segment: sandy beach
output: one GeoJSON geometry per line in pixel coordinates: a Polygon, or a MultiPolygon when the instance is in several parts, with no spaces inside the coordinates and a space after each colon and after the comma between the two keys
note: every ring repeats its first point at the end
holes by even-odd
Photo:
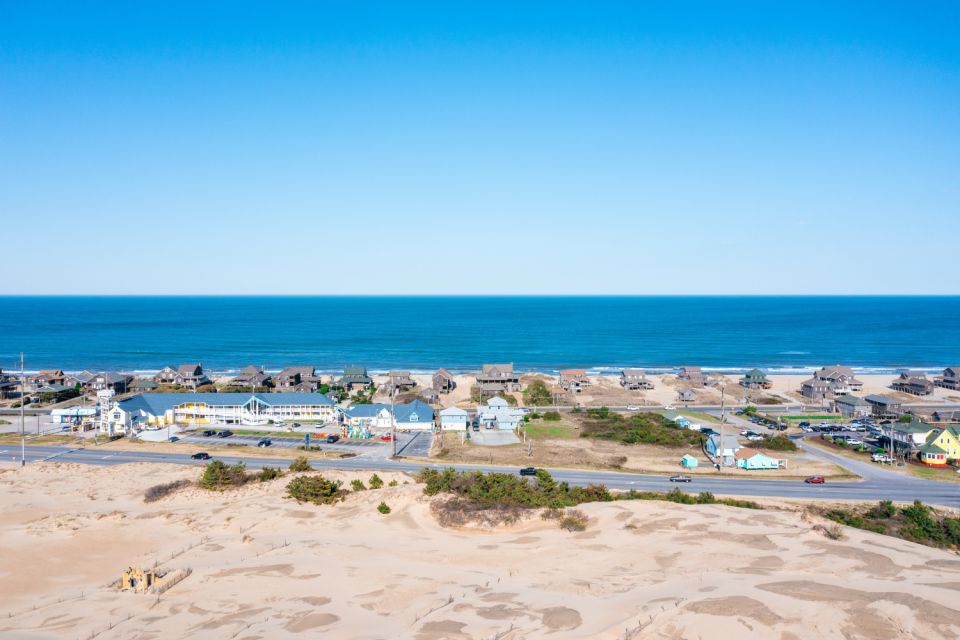
{"type": "MultiPolygon", "coordinates": [[[[591,522],[586,532],[570,534],[537,517],[494,530],[444,529],[434,519],[420,487],[404,475],[380,474],[399,485],[354,494],[335,506],[301,505],[283,497],[287,478],[217,494],[192,487],[149,505],[142,500],[145,489],[160,482],[196,478],[196,470],[170,465],[142,464],[100,468],[50,464],[0,472],[0,636],[7,638],[246,638],[316,637],[359,638],[636,638],[956,638],[960,632],[960,559],[954,554],[847,528],[843,540],[829,540],[814,529],[814,521],[796,512],[642,502],[582,505],[591,522]],[[191,569],[192,574],[159,597],[118,591],[111,585],[128,566],[155,566],[170,570],[191,569]],[[382,500],[393,510],[385,517],[375,509],[382,500]]],[[[369,474],[330,473],[338,479],[368,478],[369,474]]]]}

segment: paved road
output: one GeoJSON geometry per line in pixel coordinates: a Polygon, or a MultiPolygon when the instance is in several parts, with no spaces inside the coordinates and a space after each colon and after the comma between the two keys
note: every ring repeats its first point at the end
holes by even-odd
{"type": "MultiPolygon", "coordinates": [[[[698,477],[690,484],[673,485],[666,477],[602,471],[549,469],[556,479],[575,485],[604,484],[612,489],[629,489],[663,491],[676,487],[688,492],[710,491],[717,494],[743,496],[776,497],[793,499],[875,501],[885,499],[908,502],[918,499],[930,504],[960,508],[960,484],[944,483],[913,478],[871,466],[864,482],[834,482],[819,486],[807,485],[800,481],[754,480],[712,477],[698,477]]],[[[100,465],[111,465],[135,462],[162,462],[201,466],[204,462],[191,460],[188,453],[176,454],[103,450],[92,447],[79,449],[55,446],[29,446],[27,450],[27,462],[47,460],[100,465]]],[[[358,457],[339,460],[314,461],[314,467],[347,470],[374,470],[415,472],[424,467],[440,468],[452,466],[460,470],[478,470],[516,473],[515,467],[494,467],[470,465],[429,465],[400,460],[358,457]]],[[[242,461],[251,469],[282,465],[287,461],[244,455],[216,457],[230,464],[242,461]]],[[[4,465],[19,464],[20,447],[0,446],[0,460],[4,465]]],[[[853,466],[847,458],[838,458],[837,462],[846,466],[853,466]]]]}

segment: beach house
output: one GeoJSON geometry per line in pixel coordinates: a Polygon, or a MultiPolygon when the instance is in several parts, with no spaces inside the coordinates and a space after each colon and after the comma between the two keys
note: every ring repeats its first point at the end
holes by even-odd
{"type": "Polygon", "coordinates": [[[626,390],[652,390],[654,386],[653,382],[646,377],[644,369],[636,368],[626,368],[621,370],[620,381],[620,386],[626,390]]]}
{"type": "Polygon", "coordinates": [[[248,365],[242,369],[238,375],[232,380],[231,384],[235,386],[248,387],[253,388],[271,386],[272,382],[272,376],[264,371],[264,369],[255,365],[248,365]]]}
{"type": "Polygon", "coordinates": [[[580,393],[583,387],[590,384],[589,378],[585,370],[581,369],[568,369],[559,371],[559,386],[566,391],[573,393],[580,393]]]}
{"type": "Polygon", "coordinates": [[[522,410],[509,406],[505,399],[498,397],[493,397],[488,400],[485,405],[481,405],[477,407],[478,422],[480,426],[490,429],[511,430],[516,429],[523,420],[524,414],[522,410]]]}
{"type": "Polygon", "coordinates": [[[467,431],[469,420],[469,415],[467,411],[458,407],[449,407],[440,411],[440,426],[442,431],[467,431]]]}
{"type": "Polygon", "coordinates": [[[692,402],[696,400],[696,394],[693,390],[689,389],[680,389],[677,396],[677,400],[681,402],[692,402]]]}
{"type": "Polygon", "coordinates": [[[942,375],[934,378],[934,384],[937,386],[952,390],[960,390],[960,366],[954,366],[945,368],[942,375]]]}
{"type": "Polygon", "coordinates": [[[53,386],[65,386],[66,380],[66,376],[62,370],[40,370],[37,374],[27,377],[26,392],[34,392],[39,391],[42,387],[53,386]]]}
{"type": "Polygon", "coordinates": [[[405,391],[411,389],[416,386],[416,383],[412,377],[410,371],[405,371],[395,370],[388,373],[388,389],[392,392],[396,393],[405,391]]]}
{"type": "Polygon", "coordinates": [[[372,429],[386,430],[391,428],[391,408],[389,404],[356,404],[348,407],[342,410],[343,422],[347,425],[353,427],[364,427],[372,429]]]}
{"type": "Polygon", "coordinates": [[[960,460],[960,426],[953,425],[933,430],[927,435],[924,445],[920,447],[919,456],[922,463],[932,466],[945,466],[948,462],[960,460]]]}
{"type": "Polygon", "coordinates": [[[722,438],[722,442],[719,434],[712,434],[704,443],[704,449],[715,461],[722,460],[722,466],[734,466],[736,463],[736,452],[742,448],[734,436],[729,436],[722,438]]]}
{"type": "Polygon", "coordinates": [[[800,393],[805,397],[816,400],[844,395],[863,391],[863,382],[855,378],[853,371],[850,367],[839,365],[834,365],[820,368],[811,378],[801,383],[800,393]]]}
{"type": "Polygon", "coordinates": [[[444,368],[440,368],[432,375],[432,384],[434,389],[441,394],[447,394],[454,390],[456,386],[454,376],[444,368]]]}
{"type": "Polygon", "coordinates": [[[356,389],[361,389],[365,390],[373,387],[373,379],[369,376],[366,367],[355,365],[349,365],[344,368],[343,376],[333,385],[352,393],[356,389]]]}
{"type": "Polygon", "coordinates": [[[176,385],[195,389],[199,386],[210,384],[210,380],[206,375],[200,363],[194,364],[181,364],[175,368],[169,366],[165,367],[154,376],[154,381],[160,384],[176,385]]]}
{"type": "Polygon", "coordinates": [[[396,428],[400,430],[432,430],[434,422],[434,411],[430,406],[419,400],[408,403],[384,404],[359,404],[350,406],[342,411],[343,422],[350,426],[384,430],[391,429],[391,411],[396,423],[396,428]]]}
{"type": "Polygon", "coordinates": [[[750,389],[768,389],[772,387],[772,383],[768,378],[764,372],[759,369],[755,368],[746,373],[741,378],[739,382],[740,386],[750,389]]]}
{"type": "Polygon", "coordinates": [[[15,376],[5,373],[0,368],[0,399],[8,399],[14,397],[19,396],[19,381],[15,376]]]}
{"type": "Polygon", "coordinates": [[[95,392],[109,389],[118,394],[126,393],[130,390],[130,386],[133,382],[133,376],[128,374],[116,372],[103,372],[92,375],[85,384],[84,382],[81,386],[84,392],[95,392]]]}
{"type": "Polygon", "coordinates": [[[741,448],[735,452],[735,459],[737,468],[748,470],[775,470],[780,468],[785,464],[781,460],[772,458],[756,450],[747,448],[741,448]]]}
{"type": "Polygon", "coordinates": [[[946,423],[948,424],[953,423],[960,424],[960,410],[935,410],[931,416],[931,421],[935,423],[946,423]]]}
{"type": "Polygon", "coordinates": [[[481,372],[475,377],[482,393],[508,392],[521,391],[520,376],[514,370],[512,364],[483,364],[481,372]]]}
{"type": "Polygon", "coordinates": [[[677,379],[689,382],[694,386],[706,386],[707,380],[700,367],[688,366],[680,368],[677,379]]]}
{"type": "Polygon", "coordinates": [[[872,414],[875,418],[882,419],[896,419],[903,413],[902,409],[902,405],[899,400],[883,395],[873,394],[865,397],[864,400],[871,405],[872,414]]]}
{"type": "Polygon", "coordinates": [[[336,414],[333,402],[324,394],[284,393],[161,393],[157,394],[139,394],[127,399],[113,402],[106,412],[106,419],[102,424],[113,432],[135,430],[179,424],[211,424],[264,426],[286,421],[328,421],[334,419],[336,414]]]}
{"type": "Polygon", "coordinates": [[[430,406],[418,399],[408,403],[394,404],[394,415],[397,429],[406,430],[416,430],[421,431],[433,429],[435,416],[434,411],[430,406]]]}
{"type": "Polygon", "coordinates": [[[299,365],[286,367],[273,377],[274,386],[278,392],[302,392],[311,393],[317,390],[318,386],[318,381],[314,366],[299,365]]]}
{"type": "Polygon", "coordinates": [[[929,434],[937,428],[932,425],[915,419],[908,423],[895,422],[881,427],[881,440],[888,444],[892,442],[895,452],[904,455],[912,455],[919,452],[920,448],[926,444],[929,434]]]}
{"type": "Polygon", "coordinates": [[[925,396],[934,393],[935,386],[933,382],[927,378],[925,373],[905,372],[893,381],[891,385],[891,389],[917,396],[925,396]]]}
{"type": "Polygon", "coordinates": [[[871,415],[872,411],[872,406],[865,399],[848,393],[833,400],[834,411],[846,418],[863,418],[871,415]]]}

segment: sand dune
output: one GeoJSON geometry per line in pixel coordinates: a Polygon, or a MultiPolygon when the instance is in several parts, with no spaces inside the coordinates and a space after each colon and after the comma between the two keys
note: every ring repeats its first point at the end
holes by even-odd
{"type": "MultiPolygon", "coordinates": [[[[900,637],[955,638],[960,634],[960,556],[856,530],[846,530],[846,540],[828,541],[797,513],[646,502],[584,505],[591,522],[588,531],[572,535],[537,517],[494,531],[443,529],[431,516],[428,499],[404,475],[379,474],[387,481],[398,479],[400,486],[353,494],[337,506],[300,505],[283,497],[286,478],[218,495],[191,488],[153,504],[142,503],[143,490],[156,483],[194,476],[196,471],[175,466],[146,464],[101,468],[48,464],[0,473],[0,638],[245,638],[537,638],[896,638],[900,637]],[[193,570],[193,574],[159,597],[118,592],[109,586],[129,564],[193,570]],[[394,511],[385,517],[374,508],[383,499],[394,511]]],[[[335,473],[340,480],[370,475],[335,473]]]]}

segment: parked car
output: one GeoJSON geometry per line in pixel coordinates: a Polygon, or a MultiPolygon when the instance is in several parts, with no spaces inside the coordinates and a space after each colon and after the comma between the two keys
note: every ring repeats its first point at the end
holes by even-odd
{"type": "Polygon", "coordinates": [[[756,436],[760,435],[760,434],[754,431],[750,430],[744,430],[740,432],[740,435],[746,437],[756,436]]]}
{"type": "Polygon", "coordinates": [[[535,476],[538,470],[534,467],[526,467],[519,470],[519,474],[522,476],[535,476]]]}
{"type": "Polygon", "coordinates": [[[172,436],[168,438],[168,442],[173,443],[177,442],[181,439],[177,436],[172,436]]]}
{"type": "Polygon", "coordinates": [[[824,484],[826,479],[822,476],[810,476],[803,481],[808,484],[824,484]]]}
{"type": "Polygon", "coordinates": [[[326,441],[328,443],[333,443],[337,442],[340,438],[339,436],[334,434],[335,435],[331,435],[327,436],[326,441]]]}
{"type": "Polygon", "coordinates": [[[688,483],[692,481],[692,477],[681,474],[675,475],[669,478],[670,482],[677,482],[688,483]]]}
{"type": "Polygon", "coordinates": [[[231,436],[234,435],[232,431],[228,430],[222,430],[215,435],[220,438],[226,438],[231,436]]]}
{"type": "Polygon", "coordinates": [[[199,452],[191,455],[191,458],[197,460],[208,460],[212,458],[208,453],[204,452],[199,452]]]}
{"type": "Polygon", "coordinates": [[[851,446],[856,446],[861,445],[864,443],[859,439],[847,437],[846,440],[847,444],[851,446]]]}
{"type": "Polygon", "coordinates": [[[257,444],[258,447],[268,447],[272,445],[272,441],[268,438],[263,437],[259,440],[257,444]]]}
{"type": "Polygon", "coordinates": [[[763,441],[764,440],[764,436],[757,434],[753,434],[755,435],[747,436],[747,440],[753,442],[763,441]]]}
{"type": "Polygon", "coordinates": [[[664,409],[670,411],[678,409],[673,405],[666,405],[665,404],[664,409]]]}
{"type": "Polygon", "coordinates": [[[631,405],[630,405],[626,407],[627,412],[628,411],[639,411],[639,406],[631,405]]]}
{"type": "Polygon", "coordinates": [[[700,433],[701,433],[709,437],[709,436],[714,435],[719,435],[718,432],[710,428],[704,427],[705,428],[701,428],[700,433]]]}
{"type": "Polygon", "coordinates": [[[388,433],[381,436],[380,439],[383,441],[392,441],[393,439],[393,435],[388,433]]]}
{"type": "Polygon", "coordinates": [[[216,435],[216,431],[208,429],[203,431],[202,434],[205,437],[211,437],[215,435],[216,435]]]}
{"type": "Polygon", "coordinates": [[[811,427],[811,423],[808,421],[802,421],[797,425],[801,428],[806,428],[811,427]]]}

